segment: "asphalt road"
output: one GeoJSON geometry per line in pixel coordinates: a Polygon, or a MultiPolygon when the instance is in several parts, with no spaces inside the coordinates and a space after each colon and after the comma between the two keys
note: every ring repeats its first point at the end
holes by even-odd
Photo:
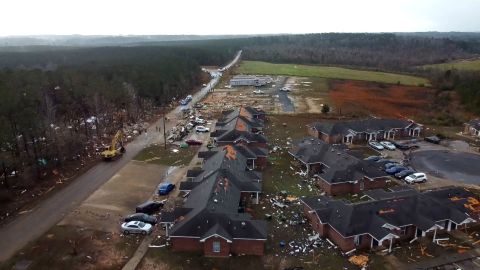
{"type": "Polygon", "coordinates": [[[440,150],[428,150],[426,151],[417,151],[412,153],[411,160],[411,164],[416,170],[428,173],[438,177],[444,178],[469,184],[480,184],[480,159],[480,155],[471,153],[440,150]]]}
{"type": "Polygon", "coordinates": [[[286,77],[279,77],[278,81],[276,83],[275,92],[278,96],[284,112],[294,112],[295,110],[294,105],[292,101],[288,96],[288,92],[279,90],[284,86],[287,79],[286,77]]]}
{"type": "MultiPolygon", "coordinates": [[[[163,126],[162,120],[160,119],[148,129],[147,135],[144,133],[131,142],[126,147],[126,152],[121,159],[111,162],[106,162],[100,163],[78,177],[66,187],[40,203],[28,212],[20,215],[0,229],[0,261],[8,260],[12,256],[29,242],[34,240],[42,235],[59,222],[70,212],[76,208],[96,190],[113,176],[146,146],[159,139],[155,130],[155,126],[163,126]]],[[[221,74],[218,73],[219,76],[212,76],[212,79],[208,85],[194,95],[193,101],[197,101],[207,94],[209,89],[215,87],[220,79],[221,74]]],[[[175,116],[180,110],[179,106],[166,116],[171,120],[166,122],[167,130],[175,125],[175,116]]],[[[241,51],[239,51],[233,60],[224,69],[230,68],[240,59],[241,51]]]]}

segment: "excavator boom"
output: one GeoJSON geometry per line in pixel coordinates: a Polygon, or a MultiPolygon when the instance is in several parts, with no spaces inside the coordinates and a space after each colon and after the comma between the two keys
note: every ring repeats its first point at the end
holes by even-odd
{"type": "Polygon", "coordinates": [[[111,144],[108,149],[102,152],[101,154],[104,160],[111,160],[116,158],[120,156],[125,152],[125,147],[124,149],[123,142],[124,138],[122,130],[118,130],[112,139],[111,144]]]}

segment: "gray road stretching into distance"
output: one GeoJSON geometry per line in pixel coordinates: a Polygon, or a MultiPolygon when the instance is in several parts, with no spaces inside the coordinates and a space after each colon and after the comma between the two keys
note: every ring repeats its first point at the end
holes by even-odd
{"type": "MultiPolygon", "coordinates": [[[[161,119],[149,127],[147,136],[141,135],[136,138],[126,146],[126,153],[118,160],[111,162],[104,162],[100,163],[75,179],[66,187],[44,200],[38,203],[34,208],[27,212],[14,218],[12,221],[0,228],[0,261],[8,260],[12,256],[29,242],[33,241],[45,233],[53,226],[62,220],[66,215],[77,207],[96,190],[113,176],[123,167],[135,157],[143,148],[158,138],[154,127],[164,125],[161,119]]],[[[209,91],[217,85],[221,77],[221,73],[217,71],[208,71],[212,75],[212,79],[207,86],[203,88],[194,95],[191,104],[203,98],[209,91]]],[[[241,51],[239,51],[231,62],[222,69],[229,69],[241,58],[241,51]]],[[[179,106],[166,116],[170,119],[175,119],[175,114],[180,111],[179,106]]],[[[167,129],[174,127],[175,121],[167,121],[166,125],[167,129]]]]}

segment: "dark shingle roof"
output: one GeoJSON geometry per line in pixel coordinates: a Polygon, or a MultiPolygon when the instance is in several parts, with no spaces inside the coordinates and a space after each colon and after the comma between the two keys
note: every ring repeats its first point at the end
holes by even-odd
{"type": "Polygon", "coordinates": [[[255,108],[250,106],[247,106],[243,108],[248,111],[252,116],[260,115],[264,115],[266,114],[263,110],[255,108]]]}
{"type": "Polygon", "coordinates": [[[204,171],[201,169],[192,169],[187,171],[187,175],[186,176],[190,178],[191,177],[195,177],[201,174],[204,171]]]}
{"type": "Polygon", "coordinates": [[[381,177],[387,176],[387,174],[375,166],[368,162],[350,155],[346,151],[346,147],[342,145],[331,145],[326,143],[319,139],[311,137],[307,137],[293,144],[295,145],[289,152],[292,156],[308,164],[322,163],[326,166],[323,171],[318,173],[321,178],[330,183],[337,183],[360,180],[364,177],[367,177],[371,179],[381,177]]]}
{"type": "Polygon", "coordinates": [[[470,217],[467,213],[467,210],[459,203],[455,206],[442,202],[449,197],[437,191],[431,191],[422,193],[412,193],[397,197],[353,204],[349,204],[344,201],[331,199],[327,197],[323,196],[302,199],[302,201],[316,212],[322,223],[328,223],[345,237],[369,233],[379,240],[392,232],[384,227],[383,225],[387,223],[397,227],[401,227],[413,224],[423,230],[427,230],[431,228],[436,224],[444,225],[440,221],[448,219],[452,220],[458,224],[470,217]]]}
{"type": "Polygon", "coordinates": [[[375,200],[391,199],[413,195],[415,195],[419,192],[417,190],[411,187],[405,186],[400,186],[396,187],[393,187],[392,190],[388,191],[381,189],[376,189],[365,191],[363,192],[371,198],[375,200]]]}
{"type": "Polygon", "coordinates": [[[240,108],[223,112],[222,118],[219,119],[216,124],[216,127],[220,129],[225,129],[230,130],[241,124],[245,125],[249,129],[254,128],[252,127],[259,128],[264,127],[264,121],[253,116],[258,114],[252,114],[253,108],[249,107],[240,108]]]}
{"type": "Polygon", "coordinates": [[[245,140],[249,143],[264,143],[268,142],[264,135],[252,133],[247,131],[239,131],[234,129],[226,132],[216,138],[217,143],[218,142],[230,142],[235,143],[241,140],[245,140]]]}
{"type": "Polygon", "coordinates": [[[337,135],[344,135],[349,133],[352,131],[359,133],[367,132],[384,131],[395,129],[403,129],[407,127],[413,123],[413,122],[407,120],[395,119],[384,119],[370,118],[372,119],[355,120],[336,122],[316,122],[309,125],[314,128],[318,131],[322,133],[326,134],[330,136],[337,135]]]}
{"type": "Polygon", "coordinates": [[[239,151],[232,146],[228,146],[210,151],[211,153],[204,163],[201,173],[194,178],[192,182],[185,182],[180,185],[186,185],[194,186],[183,207],[193,209],[181,217],[179,222],[175,224],[170,233],[172,237],[179,237],[184,236],[204,238],[209,236],[209,234],[217,234],[227,239],[236,238],[259,239],[266,239],[266,224],[264,221],[252,220],[250,215],[238,213],[241,196],[241,192],[261,192],[261,186],[259,175],[246,170],[246,164],[247,158],[239,151]]]}
{"type": "Polygon", "coordinates": [[[184,181],[186,182],[181,182],[180,185],[179,190],[182,191],[190,191],[196,187],[199,183],[200,182],[184,181]]]}

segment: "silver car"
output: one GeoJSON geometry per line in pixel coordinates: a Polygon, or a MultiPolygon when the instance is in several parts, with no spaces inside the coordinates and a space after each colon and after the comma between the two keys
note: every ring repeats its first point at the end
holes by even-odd
{"type": "Polygon", "coordinates": [[[395,145],[392,143],[388,141],[381,141],[380,144],[385,148],[389,150],[393,150],[392,151],[396,149],[395,145]]]}
{"type": "Polygon", "coordinates": [[[121,229],[123,233],[123,234],[127,235],[131,233],[134,233],[146,235],[152,232],[153,226],[147,223],[146,223],[139,221],[129,221],[131,222],[126,222],[121,225],[121,229]]]}
{"type": "Polygon", "coordinates": [[[369,143],[368,144],[373,148],[376,150],[380,150],[378,151],[384,150],[384,146],[381,144],[377,142],[373,141],[369,141],[369,143]]]}

